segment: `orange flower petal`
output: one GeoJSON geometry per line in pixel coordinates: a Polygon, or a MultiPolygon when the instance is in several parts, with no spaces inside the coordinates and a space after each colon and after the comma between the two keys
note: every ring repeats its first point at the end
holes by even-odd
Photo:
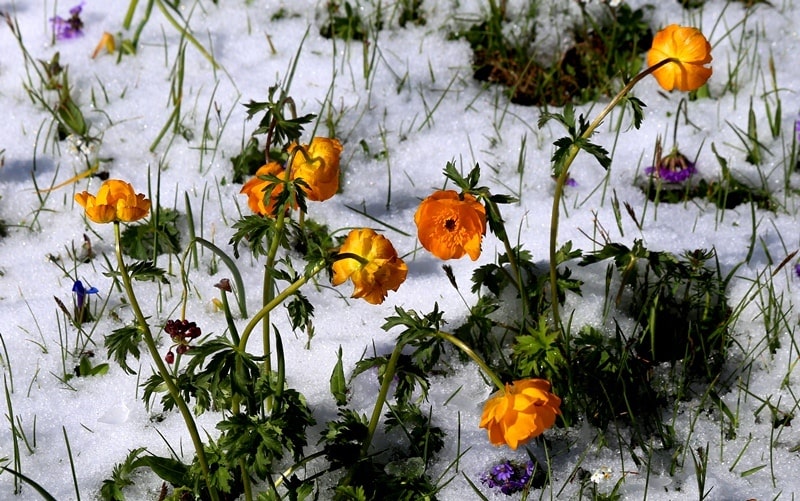
{"type": "Polygon", "coordinates": [[[340,156],[343,149],[341,143],[336,139],[320,137],[314,137],[309,145],[301,145],[294,144],[290,146],[289,152],[294,153],[291,176],[292,180],[301,179],[308,185],[305,196],[311,201],[324,201],[335,195],[339,187],[339,175],[340,156]]]}
{"type": "Polygon", "coordinates": [[[106,223],[116,221],[132,222],[146,217],[150,210],[151,204],[143,194],[137,194],[129,183],[115,179],[109,179],[102,184],[96,196],[92,195],[85,191],[75,195],[75,201],[85,209],[86,216],[91,220],[98,223],[106,223]]]}
{"type": "Polygon", "coordinates": [[[514,449],[523,443],[539,435],[554,425],[556,418],[560,413],[560,398],[549,392],[550,383],[540,379],[526,379],[507,384],[504,390],[494,395],[485,403],[479,427],[486,429],[491,443],[495,445],[505,444],[514,449]]]}
{"type": "Polygon", "coordinates": [[[669,91],[676,88],[682,91],[688,91],[695,90],[705,84],[712,74],[712,69],[704,66],[712,61],[711,46],[703,34],[694,27],[684,27],[672,24],[657,33],[654,37],[651,49],[648,53],[647,60],[648,66],[653,66],[666,59],[673,58],[677,60],[666,64],[654,71],[653,75],[661,87],[669,91]]]}
{"type": "Polygon", "coordinates": [[[423,247],[437,257],[444,260],[461,258],[467,253],[473,261],[479,257],[481,250],[481,242],[486,229],[486,221],[485,208],[470,194],[460,195],[452,190],[441,190],[435,192],[421,203],[415,214],[415,220],[418,230],[418,238],[423,247]]]}
{"type": "Polygon", "coordinates": [[[349,257],[336,260],[332,266],[332,276],[331,281],[334,286],[340,285],[349,279],[353,282],[354,288],[352,297],[361,298],[372,304],[380,304],[385,300],[389,290],[396,291],[405,280],[408,272],[407,265],[398,256],[390,241],[383,236],[378,234],[373,229],[359,229],[351,231],[339,250],[339,254],[353,254],[360,259],[349,257]]]}

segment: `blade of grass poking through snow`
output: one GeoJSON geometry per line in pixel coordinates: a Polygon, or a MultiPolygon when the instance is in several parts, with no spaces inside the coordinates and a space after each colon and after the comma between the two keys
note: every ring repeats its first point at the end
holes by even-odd
{"type": "MultiPolygon", "coordinates": [[[[18,472],[22,470],[21,461],[21,457],[19,447],[19,435],[17,431],[14,419],[13,406],[7,378],[4,372],[4,387],[8,414],[7,415],[8,420],[11,427],[10,431],[12,439],[13,457],[13,462],[15,470],[18,472]]],[[[18,495],[20,492],[19,478],[15,476],[14,483],[14,494],[18,495]]],[[[14,470],[7,470],[13,473],[15,473],[14,470]]]]}
{"type": "Polygon", "coordinates": [[[199,261],[196,244],[195,246],[196,234],[192,206],[189,197],[188,191],[184,191],[184,199],[190,244],[186,247],[191,251],[192,267],[197,270],[199,266],[199,261]]]}
{"type": "MultiPolygon", "coordinates": [[[[19,472],[4,466],[0,468],[1,469],[15,476],[15,483],[20,480],[32,487],[42,498],[45,501],[58,501],[44,488],[36,482],[28,477],[19,472]]],[[[15,495],[20,493],[15,490],[15,495]]]]}
{"type": "Polygon", "coordinates": [[[65,427],[63,425],[62,430],[69,461],[77,501],[80,501],[80,490],[78,484],[75,468],[73,457],[67,432],[65,427]]]}
{"type": "MultiPolygon", "coordinates": [[[[194,248],[194,243],[199,244],[208,249],[220,258],[226,265],[229,269],[233,277],[236,287],[235,293],[238,305],[242,318],[247,318],[246,297],[243,279],[239,270],[235,263],[227,254],[214,244],[200,237],[195,237],[188,245],[182,260],[182,275],[184,278],[184,292],[187,296],[188,288],[188,275],[185,264],[187,260],[189,252],[194,248]]],[[[186,302],[187,298],[185,296],[183,308],[185,313],[186,302]]]]}

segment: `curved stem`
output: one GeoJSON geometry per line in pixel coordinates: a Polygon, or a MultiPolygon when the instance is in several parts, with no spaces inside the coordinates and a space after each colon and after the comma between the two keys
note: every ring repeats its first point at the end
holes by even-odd
{"type": "Polygon", "coordinates": [[[270,311],[283,302],[287,298],[293,294],[303,285],[309,280],[325,268],[325,263],[320,262],[308,274],[301,277],[287,287],[279,294],[261,308],[251,319],[242,332],[239,347],[240,350],[244,351],[249,337],[258,323],[268,315],[270,311]]]}
{"type": "Polygon", "coordinates": [[[439,330],[435,335],[449,342],[458,348],[472,359],[489,378],[496,387],[501,390],[505,388],[505,384],[503,382],[494,371],[490,369],[483,359],[476,353],[464,342],[453,335],[439,330]]]}
{"type": "MultiPolygon", "coordinates": [[[[554,325],[559,329],[561,325],[559,310],[557,279],[556,249],[560,211],[559,210],[564,186],[568,178],[569,168],[580,150],[579,146],[574,141],[564,162],[562,169],[557,178],[552,206],[549,248],[551,301],[554,325]]],[[[605,107],[589,125],[578,139],[588,139],[607,116],[631,90],[638,82],[666,64],[673,62],[680,63],[676,58],[667,58],[637,74],[605,107]]]]}
{"type": "MultiPolygon", "coordinates": [[[[522,274],[514,252],[509,240],[507,232],[503,229],[502,234],[497,235],[503,243],[505,250],[513,276],[513,280],[516,284],[520,296],[522,309],[522,315],[523,323],[519,329],[523,329],[528,316],[528,309],[527,298],[523,291],[524,285],[522,274]]],[[[490,206],[491,210],[495,215],[499,221],[502,221],[498,205],[487,197],[486,199],[490,206]]]]}
{"type": "Polygon", "coordinates": [[[370,445],[379,421],[383,407],[386,401],[387,396],[396,371],[398,361],[401,355],[404,343],[398,342],[395,347],[387,363],[382,382],[370,420],[368,425],[367,436],[363,444],[361,454],[362,459],[368,454],[370,445]]]}
{"type": "Polygon", "coordinates": [[[143,338],[155,365],[183,418],[193,443],[197,457],[204,475],[209,494],[212,500],[218,500],[218,495],[211,482],[210,470],[204,451],[204,447],[195,422],[188,406],[181,396],[180,391],[176,385],[157,348],[151,331],[134,293],[130,276],[125,265],[122,253],[120,224],[116,220],[114,224],[115,238],[115,252],[123,285],[143,338]]]}

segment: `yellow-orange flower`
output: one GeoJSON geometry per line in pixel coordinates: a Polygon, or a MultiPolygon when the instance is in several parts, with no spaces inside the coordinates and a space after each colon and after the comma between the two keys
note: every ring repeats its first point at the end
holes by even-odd
{"type": "Polygon", "coordinates": [[[107,32],[103,32],[100,40],[92,54],[92,59],[96,58],[104,48],[109,54],[114,54],[116,47],[115,39],[113,35],[107,32]]]}
{"type": "Polygon", "coordinates": [[[248,198],[248,205],[253,212],[264,216],[273,217],[275,213],[277,200],[279,196],[283,191],[285,185],[262,179],[265,176],[274,176],[281,179],[284,176],[285,170],[278,162],[271,162],[259,168],[254,177],[247,181],[243,186],[240,192],[242,194],[246,194],[248,198]],[[271,187],[272,190],[269,196],[269,201],[265,204],[265,198],[271,187]]]}
{"type": "Polygon", "coordinates": [[[477,201],[474,196],[467,194],[460,195],[452,190],[438,190],[421,202],[414,217],[418,230],[418,237],[422,246],[437,257],[444,260],[461,258],[464,254],[468,254],[472,260],[476,260],[481,252],[481,241],[486,229],[486,216],[484,206],[477,201]]]}
{"type": "Polygon", "coordinates": [[[555,423],[556,416],[560,414],[561,399],[549,391],[551,386],[548,381],[541,379],[525,379],[506,384],[504,389],[495,394],[485,403],[479,427],[487,429],[490,442],[495,445],[506,444],[514,450],[521,444],[541,434],[555,423]]]}
{"type": "Polygon", "coordinates": [[[349,257],[335,261],[332,266],[333,271],[332,284],[337,287],[349,278],[354,284],[353,298],[362,298],[372,304],[381,304],[387,296],[389,290],[397,291],[399,287],[406,278],[408,269],[388,239],[369,228],[351,230],[339,251],[339,254],[353,254],[359,258],[349,257]]]}
{"type": "Polygon", "coordinates": [[[691,91],[699,88],[706,83],[712,73],[712,69],[704,66],[712,61],[711,46],[703,34],[695,28],[672,24],[659,31],[654,37],[652,45],[647,57],[648,66],[653,66],[666,59],[674,58],[675,60],[655,70],[653,74],[661,87],[668,91],[676,88],[681,91],[691,91]]]}
{"type": "Polygon", "coordinates": [[[336,139],[320,137],[314,137],[309,145],[302,145],[292,144],[289,148],[289,153],[295,153],[292,162],[291,179],[302,179],[308,186],[305,190],[307,199],[314,201],[323,201],[329,199],[339,190],[339,172],[340,156],[343,149],[341,143],[336,139]]]}
{"type": "Polygon", "coordinates": [[[115,179],[109,179],[102,184],[96,196],[90,194],[86,191],[76,194],[74,198],[85,210],[86,216],[91,220],[98,223],[107,223],[116,221],[131,222],[144,218],[150,211],[151,204],[144,194],[137,194],[129,183],[115,179]]]}

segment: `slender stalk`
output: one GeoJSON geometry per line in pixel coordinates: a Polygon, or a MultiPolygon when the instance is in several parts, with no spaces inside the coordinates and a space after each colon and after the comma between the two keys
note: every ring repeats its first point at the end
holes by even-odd
{"type": "MultiPolygon", "coordinates": [[[[561,325],[558,296],[557,277],[556,249],[560,211],[559,210],[564,187],[568,178],[569,168],[580,150],[580,147],[573,143],[565,160],[561,171],[556,182],[551,215],[551,222],[549,248],[551,301],[554,325],[559,329],[561,325]]],[[[638,82],[666,64],[674,62],[681,63],[676,58],[667,58],[639,73],[612,99],[590,124],[578,139],[588,139],[607,116],[631,90],[638,82]]]]}
{"type": "Polygon", "coordinates": [[[123,28],[127,30],[130,28],[135,11],[138,4],[138,0],[131,0],[127,9],[125,17],[123,21],[123,28]]]}
{"type": "Polygon", "coordinates": [[[137,321],[144,340],[152,359],[168,390],[183,418],[193,443],[197,457],[205,478],[210,497],[214,501],[219,499],[217,492],[211,482],[210,470],[205,456],[203,443],[200,437],[196,424],[190,411],[162,358],[158,351],[151,331],[134,293],[130,275],[125,265],[122,253],[120,224],[116,220],[114,224],[115,240],[115,251],[119,271],[126,294],[137,321]]]}
{"type": "MultiPolygon", "coordinates": [[[[524,329],[524,325],[528,317],[528,308],[527,299],[523,289],[523,277],[514,252],[509,240],[507,232],[503,229],[502,234],[498,236],[503,243],[505,250],[513,276],[513,280],[520,295],[522,311],[521,317],[523,320],[520,330],[524,329]]],[[[500,213],[499,206],[493,201],[486,197],[488,203],[492,212],[496,215],[498,221],[503,221],[500,213]]]]}
{"type": "Polygon", "coordinates": [[[314,267],[309,274],[303,276],[288,286],[279,294],[266,304],[253,316],[245,327],[241,335],[241,339],[239,345],[239,349],[244,351],[248,340],[252,332],[259,322],[266,317],[274,308],[282,303],[287,298],[293,294],[309,280],[325,268],[325,263],[321,262],[314,267]]]}
{"type": "Polygon", "coordinates": [[[503,390],[506,386],[494,371],[490,369],[483,359],[476,353],[464,342],[453,335],[439,330],[435,335],[449,342],[458,348],[473,360],[479,367],[489,378],[498,389],[503,390]]]}
{"type": "Polygon", "coordinates": [[[362,459],[368,454],[370,445],[376,429],[392,382],[396,371],[398,361],[402,353],[404,343],[398,342],[395,347],[387,363],[383,376],[382,382],[368,426],[367,436],[363,444],[361,454],[362,459]]]}

